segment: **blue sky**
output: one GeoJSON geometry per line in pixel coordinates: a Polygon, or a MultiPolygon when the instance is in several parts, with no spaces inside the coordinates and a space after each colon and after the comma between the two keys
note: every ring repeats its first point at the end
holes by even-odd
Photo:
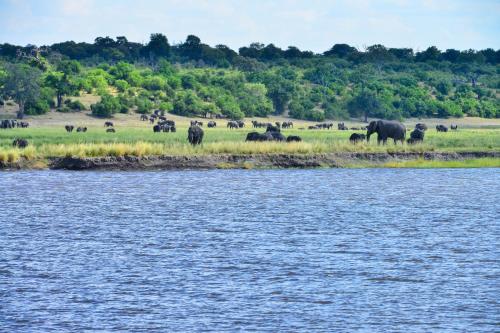
{"type": "Polygon", "coordinates": [[[448,48],[465,49],[500,48],[500,0],[293,0],[277,0],[273,1],[255,0],[242,1],[232,0],[126,0],[122,1],[100,0],[0,0],[0,43],[6,42],[23,45],[30,43],[40,45],[69,40],[91,42],[97,36],[126,36],[132,41],[147,42],[152,31],[164,33],[172,44],[183,41],[188,34],[195,34],[204,42],[211,45],[224,44],[236,49],[254,42],[271,43],[284,48],[290,45],[316,52],[323,52],[336,43],[347,43],[362,49],[367,46],[379,43],[391,47],[411,47],[417,50],[433,45],[443,50],[448,48]]]}

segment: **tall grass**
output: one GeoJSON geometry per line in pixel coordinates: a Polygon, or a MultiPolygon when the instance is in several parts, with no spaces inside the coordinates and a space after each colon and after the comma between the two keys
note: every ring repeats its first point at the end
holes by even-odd
{"type": "Polygon", "coordinates": [[[90,128],[87,133],[66,133],[64,128],[39,128],[0,130],[0,162],[12,162],[24,158],[28,159],[71,156],[78,157],[167,155],[239,154],[314,154],[336,152],[390,152],[469,151],[500,151],[500,129],[487,129],[461,130],[456,132],[440,133],[430,130],[426,133],[425,143],[414,145],[395,145],[391,142],[384,146],[377,145],[375,136],[370,143],[350,144],[348,138],[352,132],[319,130],[284,130],[283,135],[300,135],[304,141],[291,143],[267,142],[245,142],[246,134],[254,129],[229,130],[224,128],[206,129],[203,145],[192,147],[187,141],[187,128],[180,127],[176,133],[154,133],[148,128],[117,128],[117,133],[107,133],[101,128],[90,128]],[[13,139],[19,137],[27,139],[31,145],[22,151],[11,146],[13,139]]]}

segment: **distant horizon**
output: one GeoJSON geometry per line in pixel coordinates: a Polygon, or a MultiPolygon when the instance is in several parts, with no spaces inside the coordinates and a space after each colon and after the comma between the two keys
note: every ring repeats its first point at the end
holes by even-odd
{"type": "Polygon", "coordinates": [[[120,1],[74,0],[34,1],[0,0],[0,42],[24,46],[31,44],[39,46],[69,41],[93,43],[96,37],[110,37],[125,36],[131,41],[146,44],[151,33],[161,33],[167,36],[171,45],[182,43],[189,34],[197,35],[203,43],[213,46],[223,43],[235,51],[254,42],[274,45],[283,49],[293,45],[304,51],[321,53],[329,49],[335,44],[348,44],[361,50],[370,45],[381,44],[389,48],[411,48],[415,51],[422,51],[433,45],[443,51],[447,49],[466,50],[500,49],[500,2],[495,0],[484,0],[472,2],[464,0],[379,0],[337,0],[326,2],[318,0],[303,1],[297,0],[256,1],[251,2],[224,0],[169,0],[165,1],[145,0],[139,4],[129,0],[120,1]]]}
{"type": "MultiPolygon", "coordinates": [[[[357,49],[360,52],[364,52],[367,47],[374,45],[382,45],[388,49],[394,48],[398,49],[407,48],[412,49],[416,53],[425,50],[430,47],[436,47],[443,52],[449,49],[454,49],[460,51],[465,51],[470,50],[479,51],[487,49],[500,50],[500,46],[499,48],[488,47],[479,49],[469,48],[464,49],[452,48],[443,49],[438,47],[435,45],[429,45],[425,47],[417,49],[404,46],[401,47],[386,45],[382,43],[378,43],[367,45],[363,45],[362,47],[345,42],[332,43],[330,47],[324,50],[318,52],[311,50],[301,48],[293,44],[285,46],[284,47],[272,42],[268,43],[261,43],[267,45],[272,44],[281,49],[284,50],[291,46],[295,46],[302,51],[310,51],[316,54],[321,54],[329,50],[336,44],[346,44],[357,49]]],[[[105,35],[97,36],[90,40],[62,40],[47,44],[38,44],[34,43],[22,44],[17,44],[10,42],[4,42],[0,40],[0,45],[5,43],[22,47],[26,47],[33,45],[38,47],[49,46],[60,43],[69,42],[93,44],[98,37],[108,37],[116,40],[117,37],[127,37],[128,42],[137,43],[144,45],[148,44],[150,35],[154,33],[160,33],[166,36],[170,45],[175,46],[180,45],[186,41],[182,40],[173,42],[168,38],[168,35],[162,32],[153,32],[147,36],[148,38],[140,41],[130,39],[126,36],[113,36],[105,35]]],[[[215,48],[216,45],[225,45],[237,52],[242,47],[247,47],[253,43],[260,43],[259,41],[254,41],[236,48],[233,48],[222,42],[220,42],[213,44],[209,44],[202,40],[201,42],[215,48]]],[[[197,36],[196,34],[190,34],[197,36]]]]}

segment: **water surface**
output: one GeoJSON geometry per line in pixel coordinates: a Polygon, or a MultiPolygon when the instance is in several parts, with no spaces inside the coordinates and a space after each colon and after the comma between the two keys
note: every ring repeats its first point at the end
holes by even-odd
{"type": "Polygon", "coordinates": [[[500,321],[499,291],[500,179],[499,169],[329,169],[325,170],[230,170],[161,172],[86,172],[42,171],[0,172],[0,332],[61,332],[104,331],[109,332],[268,331],[453,332],[490,332],[498,330],[500,321]]]}

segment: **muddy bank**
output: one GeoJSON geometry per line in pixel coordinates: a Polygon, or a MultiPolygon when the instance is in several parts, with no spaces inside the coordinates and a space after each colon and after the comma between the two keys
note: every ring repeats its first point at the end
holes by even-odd
{"type": "Polygon", "coordinates": [[[50,158],[46,160],[36,160],[32,161],[22,160],[12,163],[0,163],[0,169],[41,169],[45,168],[54,169],[77,170],[137,170],[160,169],[168,170],[193,169],[240,168],[306,168],[329,167],[341,167],[403,161],[422,159],[426,160],[449,161],[485,158],[500,158],[500,152],[427,152],[423,153],[409,152],[385,153],[333,153],[308,155],[294,154],[278,154],[234,155],[229,154],[217,155],[181,156],[151,156],[137,157],[133,156],[115,157],[78,158],[73,157],[55,158],[50,158]]]}

